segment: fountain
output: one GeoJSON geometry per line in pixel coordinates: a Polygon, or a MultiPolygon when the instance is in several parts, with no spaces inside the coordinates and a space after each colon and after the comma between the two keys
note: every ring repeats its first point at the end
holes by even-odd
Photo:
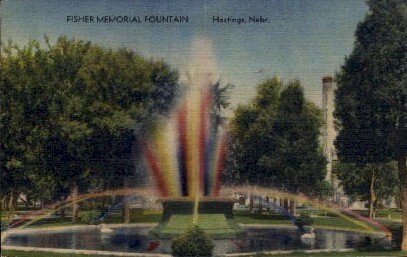
{"type": "Polygon", "coordinates": [[[220,180],[221,173],[223,169],[226,152],[227,137],[218,133],[217,124],[212,124],[211,113],[215,96],[213,88],[216,71],[212,48],[209,40],[200,38],[193,44],[191,61],[186,77],[185,83],[188,87],[184,99],[167,120],[158,122],[150,137],[142,142],[145,161],[153,176],[157,190],[162,198],[163,214],[161,222],[152,232],[161,237],[172,236],[184,232],[191,224],[196,224],[215,237],[235,237],[241,230],[233,220],[232,210],[234,201],[226,198],[219,198],[220,180]]]}

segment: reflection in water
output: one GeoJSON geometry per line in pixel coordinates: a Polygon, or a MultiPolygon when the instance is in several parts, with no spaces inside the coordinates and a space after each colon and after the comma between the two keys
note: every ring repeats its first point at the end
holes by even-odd
{"type": "MultiPolygon", "coordinates": [[[[5,241],[5,245],[58,248],[81,249],[102,250],[132,252],[146,252],[169,253],[171,244],[170,240],[164,240],[155,238],[148,233],[149,228],[121,228],[113,229],[113,233],[105,234],[100,232],[98,228],[84,230],[57,232],[44,232],[10,235],[5,241]]],[[[215,254],[226,253],[283,250],[324,249],[333,249],[352,248],[358,240],[363,234],[352,232],[346,232],[323,230],[316,230],[316,238],[314,243],[307,243],[301,242],[301,235],[297,230],[288,228],[268,228],[266,229],[248,229],[245,234],[235,239],[220,239],[215,241],[215,254]]]]}

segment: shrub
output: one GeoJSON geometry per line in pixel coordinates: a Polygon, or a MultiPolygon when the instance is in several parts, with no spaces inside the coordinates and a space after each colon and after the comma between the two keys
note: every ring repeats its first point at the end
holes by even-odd
{"type": "Polygon", "coordinates": [[[393,246],[397,249],[401,249],[402,236],[402,232],[403,228],[402,225],[396,224],[392,224],[388,226],[392,234],[392,242],[393,246]]]}
{"type": "Polygon", "coordinates": [[[88,224],[92,224],[96,222],[97,217],[99,217],[100,213],[99,211],[95,210],[89,210],[91,211],[86,211],[81,215],[80,220],[85,223],[88,224]]]}
{"type": "Polygon", "coordinates": [[[197,226],[193,226],[195,227],[190,228],[186,233],[180,236],[175,238],[172,242],[171,248],[172,250],[172,254],[176,257],[183,257],[190,256],[188,257],[196,256],[201,257],[212,256],[214,246],[213,241],[207,233],[203,230],[197,226]]]}
{"type": "Polygon", "coordinates": [[[305,225],[306,226],[311,226],[313,224],[313,220],[308,212],[301,212],[299,217],[296,219],[295,224],[298,228],[303,229],[305,225]]]}
{"type": "Polygon", "coordinates": [[[377,238],[373,238],[370,236],[366,236],[362,238],[361,239],[357,244],[356,247],[357,250],[362,251],[380,251],[387,250],[386,247],[383,246],[382,241],[381,239],[377,238]]]}

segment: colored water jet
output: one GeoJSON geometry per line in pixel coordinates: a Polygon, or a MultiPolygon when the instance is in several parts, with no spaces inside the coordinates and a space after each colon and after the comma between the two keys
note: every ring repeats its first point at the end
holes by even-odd
{"type": "Polygon", "coordinates": [[[221,174],[224,168],[227,141],[225,136],[217,132],[216,124],[212,124],[211,113],[214,102],[214,86],[216,82],[216,66],[214,60],[214,56],[210,41],[206,39],[197,39],[193,44],[191,52],[191,60],[188,66],[183,83],[186,87],[183,99],[167,118],[157,122],[151,133],[143,141],[144,159],[154,179],[157,190],[162,197],[177,197],[218,196],[220,184],[221,174]]]}

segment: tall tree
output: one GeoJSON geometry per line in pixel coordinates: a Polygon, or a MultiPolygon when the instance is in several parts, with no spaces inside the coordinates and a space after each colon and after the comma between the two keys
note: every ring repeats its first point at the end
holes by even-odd
{"type": "MultiPolygon", "coordinates": [[[[178,74],[163,62],[147,60],[131,51],[123,49],[117,50],[105,49],[91,43],[60,37],[54,45],[46,40],[47,48],[41,48],[37,42],[33,41],[27,46],[21,49],[11,45],[5,48],[2,64],[2,81],[1,85],[2,99],[1,131],[7,135],[7,140],[2,140],[2,148],[10,148],[2,158],[7,165],[2,165],[2,178],[17,180],[27,178],[28,168],[18,172],[11,172],[34,164],[29,170],[52,176],[54,183],[63,187],[70,187],[74,201],[88,179],[100,178],[106,179],[114,177],[117,184],[123,186],[123,179],[132,171],[131,162],[132,145],[136,134],[149,126],[149,120],[157,115],[164,114],[169,110],[179,90],[178,82],[178,74]],[[38,153],[32,162],[24,160],[34,153],[38,153]],[[22,155],[16,149],[24,150],[22,155]],[[16,175],[22,173],[21,178],[16,175]]],[[[78,215],[76,201],[72,220],[76,221],[78,215]]],[[[34,179],[42,176],[29,176],[34,179]]]]}
{"type": "Polygon", "coordinates": [[[277,116],[273,128],[275,135],[272,139],[275,149],[271,148],[268,153],[264,154],[259,161],[260,166],[264,167],[268,172],[275,177],[274,183],[283,188],[299,192],[306,192],[309,194],[315,194],[319,189],[318,187],[325,178],[325,160],[319,144],[318,136],[319,137],[322,125],[322,118],[321,111],[316,106],[305,100],[304,93],[299,81],[293,81],[282,91],[280,96],[277,116]]]}
{"type": "Polygon", "coordinates": [[[271,141],[271,137],[273,134],[273,126],[277,113],[276,107],[278,106],[280,92],[283,85],[276,77],[258,85],[257,90],[258,94],[253,102],[247,105],[239,105],[235,112],[231,122],[230,128],[232,137],[231,150],[230,154],[232,161],[231,169],[233,169],[232,178],[228,180],[233,180],[239,183],[261,183],[269,184],[271,181],[266,181],[269,177],[260,179],[263,169],[257,164],[263,153],[268,150],[268,145],[271,141]]]}
{"type": "Polygon", "coordinates": [[[42,87],[43,71],[48,65],[44,56],[40,54],[34,55],[33,52],[40,48],[38,42],[31,42],[23,48],[19,48],[10,42],[3,48],[2,53],[0,75],[0,132],[1,136],[0,147],[1,193],[8,202],[8,206],[11,213],[14,209],[14,205],[19,195],[25,191],[33,178],[34,173],[42,172],[43,168],[42,155],[43,149],[42,144],[43,140],[48,134],[48,128],[51,124],[46,121],[47,114],[44,107],[49,103],[50,98],[46,87],[42,87]]]}
{"type": "Polygon", "coordinates": [[[305,100],[302,87],[298,81],[294,81],[285,86],[277,77],[258,85],[258,94],[253,103],[247,106],[240,106],[236,111],[231,127],[233,139],[232,148],[232,157],[234,161],[234,167],[241,182],[246,182],[275,187],[297,192],[316,192],[318,187],[324,179],[325,167],[325,161],[318,143],[318,139],[322,122],[321,112],[312,104],[305,100]]]}
{"type": "Polygon", "coordinates": [[[406,43],[407,33],[407,3],[403,0],[368,0],[369,10],[363,22],[359,24],[355,34],[356,39],[353,51],[346,61],[337,77],[338,87],[336,94],[336,108],[335,115],[339,122],[340,131],[336,141],[338,155],[341,161],[362,164],[376,164],[383,163],[397,159],[401,193],[403,218],[403,234],[402,249],[407,251],[407,179],[406,162],[407,142],[406,138],[407,114],[407,47],[406,43]]]}

